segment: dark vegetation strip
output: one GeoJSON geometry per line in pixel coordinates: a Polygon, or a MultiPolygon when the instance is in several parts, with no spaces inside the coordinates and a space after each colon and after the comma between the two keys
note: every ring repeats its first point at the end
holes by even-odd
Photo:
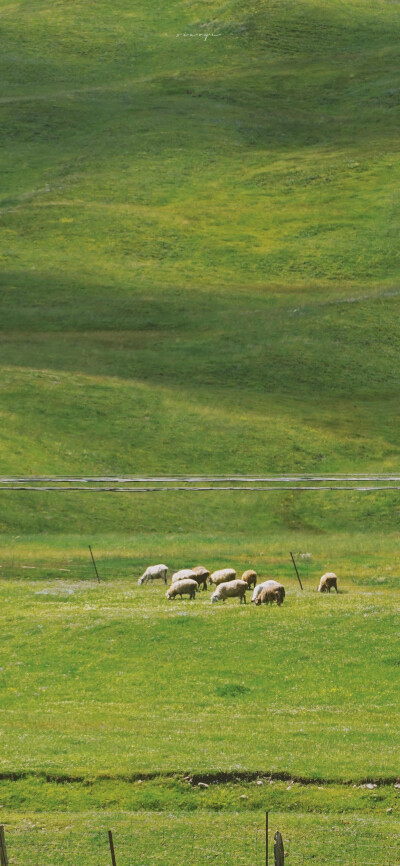
{"type": "Polygon", "coordinates": [[[261,771],[210,772],[206,774],[199,774],[187,772],[149,772],[125,774],[99,774],[93,777],[60,773],[50,773],[43,771],[26,771],[0,772],[0,781],[18,781],[26,779],[36,779],[50,783],[67,784],[81,784],[90,785],[105,781],[130,783],[172,779],[186,783],[194,787],[200,785],[237,784],[239,785],[261,780],[265,782],[287,782],[299,784],[305,786],[344,786],[372,784],[381,787],[400,784],[400,777],[397,775],[374,778],[368,776],[360,779],[327,779],[319,777],[307,777],[294,775],[286,772],[273,773],[260,770],[261,771]]]}

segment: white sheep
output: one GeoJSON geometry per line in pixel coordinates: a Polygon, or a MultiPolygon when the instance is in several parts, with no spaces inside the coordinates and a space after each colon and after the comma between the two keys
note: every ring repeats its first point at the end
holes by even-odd
{"type": "Polygon", "coordinates": [[[275,580],[271,579],[263,582],[259,584],[254,588],[251,600],[251,602],[255,602],[258,597],[264,588],[268,588],[272,589],[277,588],[282,585],[275,580]]]}
{"type": "Polygon", "coordinates": [[[138,585],[141,585],[150,581],[152,583],[154,579],[159,579],[163,580],[164,584],[167,585],[167,577],[168,567],[164,564],[158,564],[153,566],[149,566],[144,573],[138,580],[138,585]]]}
{"type": "Polygon", "coordinates": [[[170,599],[174,599],[178,594],[182,599],[182,595],[189,595],[190,599],[194,599],[198,586],[197,582],[193,579],[187,578],[186,579],[175,581],[177,582],[172,583],[166,593],[166,598],[170,599]]]}
{"type": "Polygon", "coordinates": [[[209,580],[210,585],[218,586],[220,584],[226,582],[231,581],[236,579],[236,571],[231,568],[226,568],[214,572],[210,575],[209,580]]]}
{"type": "Polygon", "coordinates": [[[246,603],[246,598],[245,594],[248,587],[247,582],[239,579],[235,579],[230,581],[219,584],[211,596],[211,602],[214,603],[222,600],[224,603],[226,598],[234,597],[238,597],[240,601],[246,603]]]}
{"type": "Polygon", "coordinates": [[[171,580],[172,584],[178,581],[180,581],[188,578],[195,579],[195,574],[191,569],[185,568],[187,569],[182,569],[174,573],[171,580]]]}
{"type": "Polygon", "coordinates": [[[325,573],[321,578],[319,583],[318,592],[326,592],[330,593],[331,588],[334,588],[338,593],[337,582],[337,577],[335,573],[325,573]]]}

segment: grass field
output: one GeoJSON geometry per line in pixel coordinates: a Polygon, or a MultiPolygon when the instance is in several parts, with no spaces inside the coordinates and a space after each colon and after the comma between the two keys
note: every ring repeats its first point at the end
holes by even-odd
{"type": "MultiPolygon", "coordinates": [[[[0,474],[68,475],[397,472],[399,457],[399,92],[399,7],[388,0],[194,0],[89,2],[0,0],[2,141],[0,341],[0,474]]],[[[399,493],[165,494],[141,496],[0,492],[0,822],[5,824],[11,864],[28,866],[39,852],[43,864],[107,862],[106,829],[115,827],[118,863],[176,862],[177,850],[188,863],[263,863],[263,811],[284,834],[289,863],[394,864],[400,860],[398,809],[398,561],[399,493]],[[142,592],[135,581],[146,565],[163,560],[173,569],[189,564],[250,568],[282,580],[289,591],[282,609],[210,605],[208,596],[168,605],[159,586],[142,592]],[[314,593],[322,571],[337,572],[342,593],[325,598],[314,593]],[[305,591],[298,590],[288,551],[313,553],[311,563],[299,560],[305,591]],[[88,556],[88,543],[95,550],[102,582],[97,585],[88,556]],[[211,783],[198,789],[195,774],[211,783]]]]}
{"type": "MultiPolygon", "coordinates": [[[[169,866],[177,862],[177,852],[191,866],[201,862],[206,864],[234,862],[244,866],[249,863],[260,866],[265,863],[264,812],[255,813],[244,808],[238,812],[212,813],[206,810],[200,810],[194,814],[180,810],[175,814],[158,813],[143,811],[137,813],[121,812],[117,815],[108,809],[95,813],[40,814],[28,812],[22,824],[18,815],[11,816],[19,821],[19,830],[9,834],[16,863],[26,866],[39,854],[44,865],[80,863],[111,863],[108,845],[107,831],[112,824],[117,864],[165,863],[169,866]]],[[[302,864],[311,861],[319,864],[348,863],[369,866],[376,863],[376,849],[380,851],[381,862],[394,863],[398,861],[399,845],[393,836],[393,823],[389,814],[383,817],[364,815],[361,824],[358,816],[353,814],[341,815],[329,812],[318,816],[318,823],[311,814],[296,815],[292,812],[275,812],[274,818],[283,831],[287,862],[302,864]]],[[[270,833],[270,862],[273,855],[273,837],[270,833]]]]}
{"type": "MultiPolygon", "coordinates": [[[[400,854],[398,770],[398,667],[400,658],[398,580],[392,561],[398,538],[334,536],[337,563],[343,568],[339,595],[321,596],[315,590],[327,551],[325,536],[302,538],[313,551],[312,561],[298,560],[305,592],[301,592],[283,555],[286,536],[269,539],[269,553],[255,552],[267,539],[252,539],[249,547],[232,542],[231,559],[238,569],[254,563],[262,577],[273,576],[284,580],[288,594],[283,608],[258,608],[233,602],[211,607],[209,591],[193,601],[167,602],[162,586],[138,587],[136,581],[154,537],[107,537],[95,545],[102,583],[95,581],[78,537],[16,542],[13,558],[7,561],[7,543],[2,550],[1,615],[1,732],[0,801],[12,862],[25,866],[36,850],[45,864],[107,861],[107,829],[113,827],[120,863],[175,862],[177,838],[186,861],[195,866],[199,859],[255,864],[264,862],[264,812],[270,811],[270,847],[274,830],[281,829],[291,861],[301,865],[310,856],[319,863],[375,863],[377,844],[385,863],[394,863],[400,854]]],[[[207,541],[197,536],[171,539],[169,552],[177,568],[193,548],[204,551],[207,541]]]]}
{"type": "MultiPolygon", "coordinates": [[[[314,549],[314,561],[300,565],[305,589],[301,592],[291,565],[277,547],[266,556],[259,551],[253,558],[238,544],[230,559],[239,571],[253,564],[262,578],[273,576],[284,581],[289,593],[282,609],[241,606],[235,602],[210,606],[210,593],[199,593],[195,602],[167,602],[163,587],[137,587],[137,576],[142,570],[129,555],[97,560],[103,582],[98,584],[86,560],[68,555],[60,569],[60,551],[47,567],[31,559],[16,577],[15,564],[7,578],[7,562],[2,566],[2,645],[10,660],[2,672],[2,770],[9,773],[41,772],[77,776],[134,776],[155,772],[257,772],[292,775],[296,778],[346,782],[377,780],[395,781],[397,769],[398,668],[400,656],[398,624],[398,579],[387,559],[374,553],[374,539],[370,539],[370,561],[361,563],[353,536],[336,540],[341,592],[337,597],[316,594],[324,554],[314,549]]],[[[180,543],[181,563],[177,558],[175,568],[184,563],[192,539],[180,543]]]]}

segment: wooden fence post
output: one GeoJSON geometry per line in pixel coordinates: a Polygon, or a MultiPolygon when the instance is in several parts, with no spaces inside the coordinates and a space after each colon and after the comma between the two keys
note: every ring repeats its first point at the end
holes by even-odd
{"type": "Polygon", "coordinates": [[[300,577],[295,561],[292,551],[290,554],[295,571],[302,591],[303,591],[303,588],[300,577]]]}
{"type": "Polygon", "coordinates": [[[266,815],[265,828],[265,860],[266,866],[269,866],[268,842],[268,824],[269,814],[267,810],[265,814],[266,815]]]}
{"type": "Polygon", "coordinates": [[[114,849],[112,831],[110,830],[109,829],[108,834],[110,850],[111,854],[112,866],[116,866],[116,862],[114,849]]]}
{"type": "Polygon", "coordinates": [[[1,866],[9,866],[9,864],[6,847],[4,828],[4,826],[0,824],[0,862],[1,866]]]}
{"type": "Polygon", "coordinates": [[[274,850],[275,866],[284,866],[284,849],[282,837],[279,831],[276,831],[274,838],[275,841],[274,846],[274,850]]]}
{"type": "Polygon", "coordinates": [[[91,546],[89,544],[89,548],[93,564],[98,581],[100,584],[100,579],[97,568],[96,564],[92,550],[91,546]]]}

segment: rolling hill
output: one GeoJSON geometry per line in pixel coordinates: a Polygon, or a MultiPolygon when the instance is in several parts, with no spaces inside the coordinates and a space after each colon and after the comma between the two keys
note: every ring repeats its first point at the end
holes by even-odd
{"type": "MultiPolygon", "coordinates": [[[[397,59],[400,19],[397,3],[362,0],[275,0],[147,3],[101,0],[98,4],[38,1],[0,4],[3,52],[2,136],[5,149],[2,202],[1,389],[0,467],[3,474],[246,472],[395,470],[399,455],[399,280],[398,227],[400,162],[397,143],[400,76],[397,59]]],[[[2,499],[2,531],[74,531],[83,521],[88,528],[130,529],[132,508],[140,511],[140,530],[216,525],[222,530],[244,530],[269,525],[329,528],[330,523],[391,525],[400,501],[393,492],[388,498],[344,500],[336,510],[303,498],[294,520],[291,498],[211,501],[191,503],[189,515],[182,500],[123,501],[39,501],[28,496],[2,499]]]]}

